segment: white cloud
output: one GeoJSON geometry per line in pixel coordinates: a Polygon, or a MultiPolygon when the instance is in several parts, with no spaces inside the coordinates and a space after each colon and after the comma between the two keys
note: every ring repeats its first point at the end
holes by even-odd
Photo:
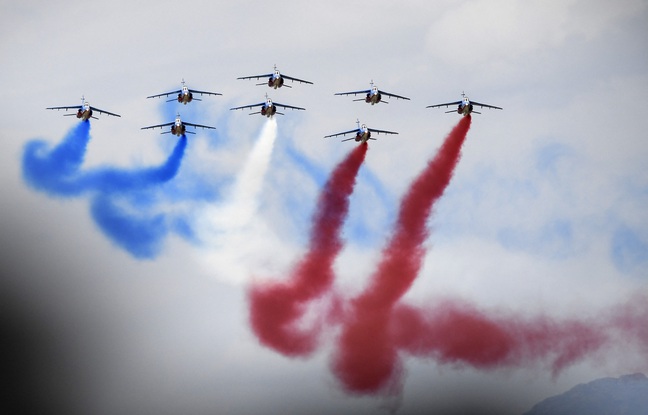
{"type": "Polygon", "coordinates": [[[558,2],[507,0],[492,1],[482,0],[473,0],[462,3],[459,7],[448,10],[430,26],[427,36],[427,49],[428,53],[452,66],[471,66],[473,70],[485,70],[484,66],[490,66],[503,62],[518,61],[531,54],[542,54],[549,49],[559,47],[564,41],[572,36],[583,36],[588,39],[594,39],[616,22],[633,14],[646,7],[641,1],[633,0],[613,4],[606,1],[586,2],[575,0],[558,2]]]}

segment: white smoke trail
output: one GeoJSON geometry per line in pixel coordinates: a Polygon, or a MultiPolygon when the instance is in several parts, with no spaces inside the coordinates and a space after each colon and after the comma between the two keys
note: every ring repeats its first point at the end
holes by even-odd
{"type": "Polygon", "coordinates": [[[233,283],[243,283],[249,278],[254,269],[258,267],[259,253],[272,252],[276,243],[264,222],[258,219],[259,200],[265,176],[268,170],[273,149],[277,134],[277,122],[273,119],[269,119],[264,126],[257,141],[244,164],[223,204],[207,208],[199,222],[199,233],[207,251],[203,252],[202,258],[213,273],[220,279],[233,283]]]}
{"type": "Polygon", "coordinates": [[[239,228],[249,224],[258,209],[259,194],[268,168],[277,133],[277,125],[275,119],[269,119],[264,126],[259,137],[235,181],[230,195],[224,205],[216,208],[217,212],[211,216],[211,221],[217,231],[227,229],[239,228]]]}

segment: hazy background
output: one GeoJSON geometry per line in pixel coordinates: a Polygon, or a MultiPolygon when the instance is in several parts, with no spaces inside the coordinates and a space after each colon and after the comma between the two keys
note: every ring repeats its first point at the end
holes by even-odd
{"type": "Polygon", "coordinates": [[[328,338],[313,358],[292,360],[261,346],[249,327],[245,289],[253,278],[281,279],[304,251],[317,194],[332,168],[355,145],[321,137],[355,127],[356,117],[372,127],[400,132],[372,142],[358,179],[344,233],[348,243],[336,264],[337,287],[353,294],[364,287],[392,225],[401,195],[460,117],[424,106],[459,99],[462,91],[475,100],[505,108],[475,115],[456,174],[433,217],[425,267],[406,299],[429,304],[440,298],[462,298],[476,305],[531,316],[542,313],[559,318],[591,318],[648,293],[648,181],[647,160],[648,100],[648,2],[644,1],[473,1],[347,2],[166,2],[0,2],[0,75],[3,150],[0,154],[2,266],[1,286],[3,381],[16,391],[9,400],[27,409],[73,413],[374,413],[380,408],[406,414],[426,409],[479,408],[486,413],[521,413],[539,400],[591,379],[648,370],[646,351],[621,341],[554,376],[542,363],[482,371],[406,356],[402,394],[393,397],[346,395],[329,369],[333,340],[328,338]],[[91,120],[91,137],[82,169],[111,168],[134,169],[163,163],[179,139],[140,127],[171,121],[177,111],[189,122],[216,126],[218,130],[191,135],[178,175],[165,185],[117,198],[136,221],[161,214],[170,225],[149,258],[137,257],[97,224],[90,212],[95,193],[59,198],[32,188],[24,181],[21,161],[26,143],[38,138],[57,146],[78,121],[45,107],[78,104],[82,94],[95,107],[122,115],[91,120]],[[252,218],[226,232],[200,226],[229,201],[233,186],[266,121],[229,108],[263,101],[265,92],[276,101],[308,109],[277,118],[277,137],[252,218]],[[333,93],[367,88],[372,78],[381,89],[411,98],[373,107],[333,93]],[[275,63],[283,73],[315,83],[275,91],[236,77],[270,72],[275,63]],[[189,87],[223,93],[185,106],[144,97],[177,89],[184,77],[189,87]]]}

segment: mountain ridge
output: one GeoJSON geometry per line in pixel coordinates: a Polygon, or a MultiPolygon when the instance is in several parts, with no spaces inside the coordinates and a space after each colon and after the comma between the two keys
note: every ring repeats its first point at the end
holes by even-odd
{"type": "Polygon", "coordinates": [[[522,415],[578,415],[582,414],[595,415],[648,415],[648,377],[642,373],[633,373],[616,378],[608,377],[597,379],[590,382],[577,385],[562,394],[550,397],[539,402],[522,415]]]}

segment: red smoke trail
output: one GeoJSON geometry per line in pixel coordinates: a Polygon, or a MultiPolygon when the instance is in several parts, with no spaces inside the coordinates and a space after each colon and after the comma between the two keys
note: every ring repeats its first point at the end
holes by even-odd
{"type": "Polygon", "coordinates": [[[346,319],[339,340],[339,350],[334,362],[334,371],[348,390],[355,392],[375,392],[385,388],[390,380],[394,380],[396,376],[397,354],[396,346],[390,338],[388,324],[394,305],[413,283],[421,266],[425,252],[423,244],[428,235],[426,223],[434,203],[440,198],[449,183],[460,156],[460,151],[471,123],[471,116],[462,118],[450,133],[436,155],[413,183],[402,201],[394,232],[388,244],[384,249],[382,259],[365,292],[352,301],[350,314],[346,319]]]}
{"type": "Polygon", "coordinates": [[[528,319],[498,314],[488,315],[465,303],[457,301],[442,301],[433,308],[419,309],[405,305],[396,306],[389,322],[391,338],[398,348],[417,356],[432,357],[443,363],[460,363],[482,369],[486,369],[504,365],[517,365],[539,359],[549,360],[554,374],[600,348],[611,340],[603,319],[555,321],[541,316],[528,319]]]}
{"type": "Polygon", "coordinates": [[[318,326],[307,330],[296,326],[305,311],[308,302],[321,296],[329,290],[334,278],[333,263],[342,246],[340,231],[348,212],[349,197],[353,190],[357,174],[366,154],[368,145],[364,143],[355,148],[343,161],[336,166],[320,194],[316,212],[313,219],[308,253],[292,270],[289,281],[256,286],[252,286],[249,292],[251,325],[258,338],[263,344],[289,356],[305,356],[315,350],[319,331],[318,326]]]}
{"type": "Polygon", "coordinates": [[[398,349],[420,357],[430,357],[440,362],[466,365],[481,369],[517,365],[535,361],[548,362],[554,376],[567,367],[591,355],[616,341],[621,342],[625,347],[635,345],[639,347],[639,353],[645,357],[648,350],[648,298],[644,295],[638,295],[627,303],[589,319],[554,319],[544,316],[526,318],[500,313],[485,313],[468,304],[458,301],[441,301],[433,308],[416,308],[405,305],[397,305],[388,323],[390,339],[398,349]]]}

